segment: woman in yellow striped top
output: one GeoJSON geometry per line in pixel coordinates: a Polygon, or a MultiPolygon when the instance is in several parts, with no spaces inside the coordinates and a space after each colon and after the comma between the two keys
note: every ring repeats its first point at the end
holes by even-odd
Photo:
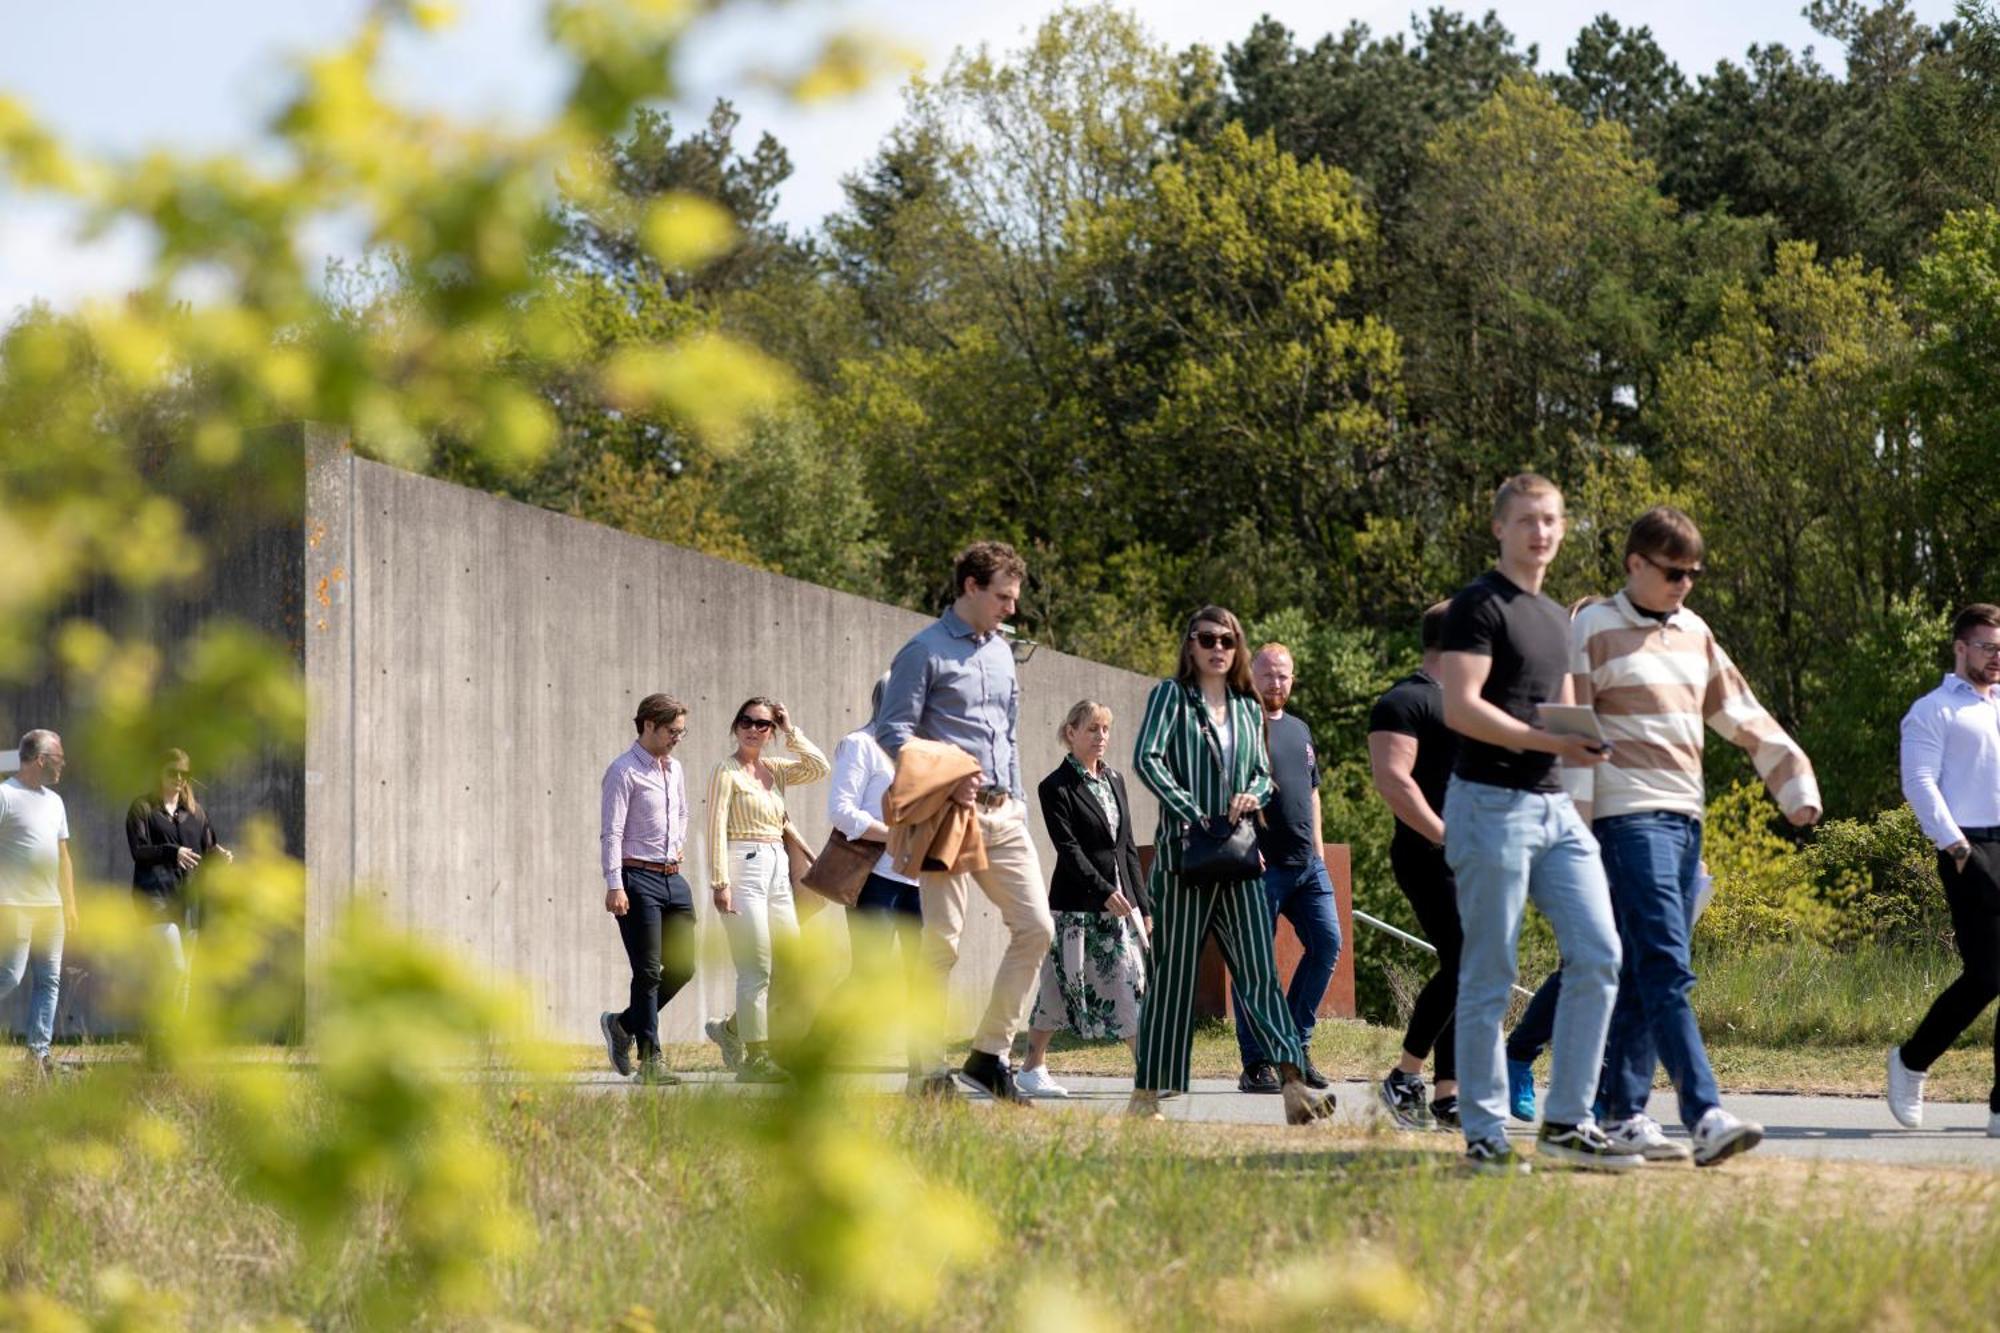
{"type": "Polygon", "coordinates": [[[797,921],[783,837],[786,788],[826,779],[830,770],[824,755],[792,725],[782,705],[759,695],[739,706],[732,725],[736,751],[714,768],[708,788],[708,848],[713,901],[724,922],[737,974],[735,1017],[706,1025],[740,1082],[772,1082],[786,1077],[768,1055],[773,934],[796,935],[797,921]],[[781,732],[792,759],[767,758],[764,752],[775,733],[781,732]]]}

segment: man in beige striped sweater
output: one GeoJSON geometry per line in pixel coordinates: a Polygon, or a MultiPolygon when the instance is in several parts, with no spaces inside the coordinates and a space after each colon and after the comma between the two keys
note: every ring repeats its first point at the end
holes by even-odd
{"type": "Polygon", "coordinates": [[[1604,1128],[1620,1150],[1654,1161],[1684,1161],[1690,1153],[1646,1114],[1655,1066],[1664,1062],[1677,1092],[1680,1116],[1691,1136],[1695,1165],[1708,1166],[1757,1145],[1763,1130],[1723,1109],[1692,1009],[1690,951],[1702,841],[1704,724],[1745,751],[1793,825],[1810,825],[1820,816],[1821,798],[1808,757],[1761,706],[1704,621],[1683,605],[1702,571],[1704,544],[1695,523],[1679,510],[1660,506],[1639,517],[1627,535],[1625,589],[1580,613],[1571,624],[1576,701],[1593,706],[1611,750],[1607,762],[1593,768],[1565,769],[1565,784],[1601,846],[1623,952],[1620,987],[1605,1051],[1602,1097],[1604,1128]]]}

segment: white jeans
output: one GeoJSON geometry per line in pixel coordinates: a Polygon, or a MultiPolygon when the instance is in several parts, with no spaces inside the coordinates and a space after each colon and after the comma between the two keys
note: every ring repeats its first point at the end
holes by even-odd
{"type": "Polygon", "coordinates": [[[196,942],[197,932],[183,927],[180,923],[168,921],[155,924],[148,928],[156,940],[162,960],[174,976],[176,1001],[180,1010],[185,1011],[188,1005],[190,973],[189,961],[196,942]]]}
{"type": "Polygon", "coordinates": [[[746,1043],[770,1040],[769,1002],[774,935],[796,936],[798,928],[787,854],[783,844],[731,840],[728,845],[728,870],[734,914],[723,917],[736,972],[736,1021],[739,1035],[746,1043]]]}

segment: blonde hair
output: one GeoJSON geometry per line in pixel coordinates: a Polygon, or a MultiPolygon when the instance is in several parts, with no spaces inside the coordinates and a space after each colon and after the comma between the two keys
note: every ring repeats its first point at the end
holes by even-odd
{"type": "Polygon", "coordinates": [[[1509,507],[1515,499],[1551,495],[1561,504],[1563,499],[1560,489],[1549,479],[1537,473],[1523,472],[1508,478],[1496,491],[1493,503],[1492,518],[1495,523],[1504,521],[1509,507]]]}
{"type": "Polygon", "coordinates": [[[1058,728],[1058,740],[1066,749],[1070,744],[1071,733],[1099,714],[1103,714],[1107,727],[1114,719],[1113,711],[1108,706],[1089,699],[1082,699],[1072,706],[1058,728]]]}

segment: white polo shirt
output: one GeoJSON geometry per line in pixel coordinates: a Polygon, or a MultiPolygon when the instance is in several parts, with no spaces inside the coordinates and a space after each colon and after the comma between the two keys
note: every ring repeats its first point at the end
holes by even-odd
{"type": "Polygon", "coordinates": [[[0,906],[23,907],[60,907],[61,903],[58,874],[60,844],[70,838],[64,803],[52,786],[30,789],[11,777],[0,783],[0,906]]]}

